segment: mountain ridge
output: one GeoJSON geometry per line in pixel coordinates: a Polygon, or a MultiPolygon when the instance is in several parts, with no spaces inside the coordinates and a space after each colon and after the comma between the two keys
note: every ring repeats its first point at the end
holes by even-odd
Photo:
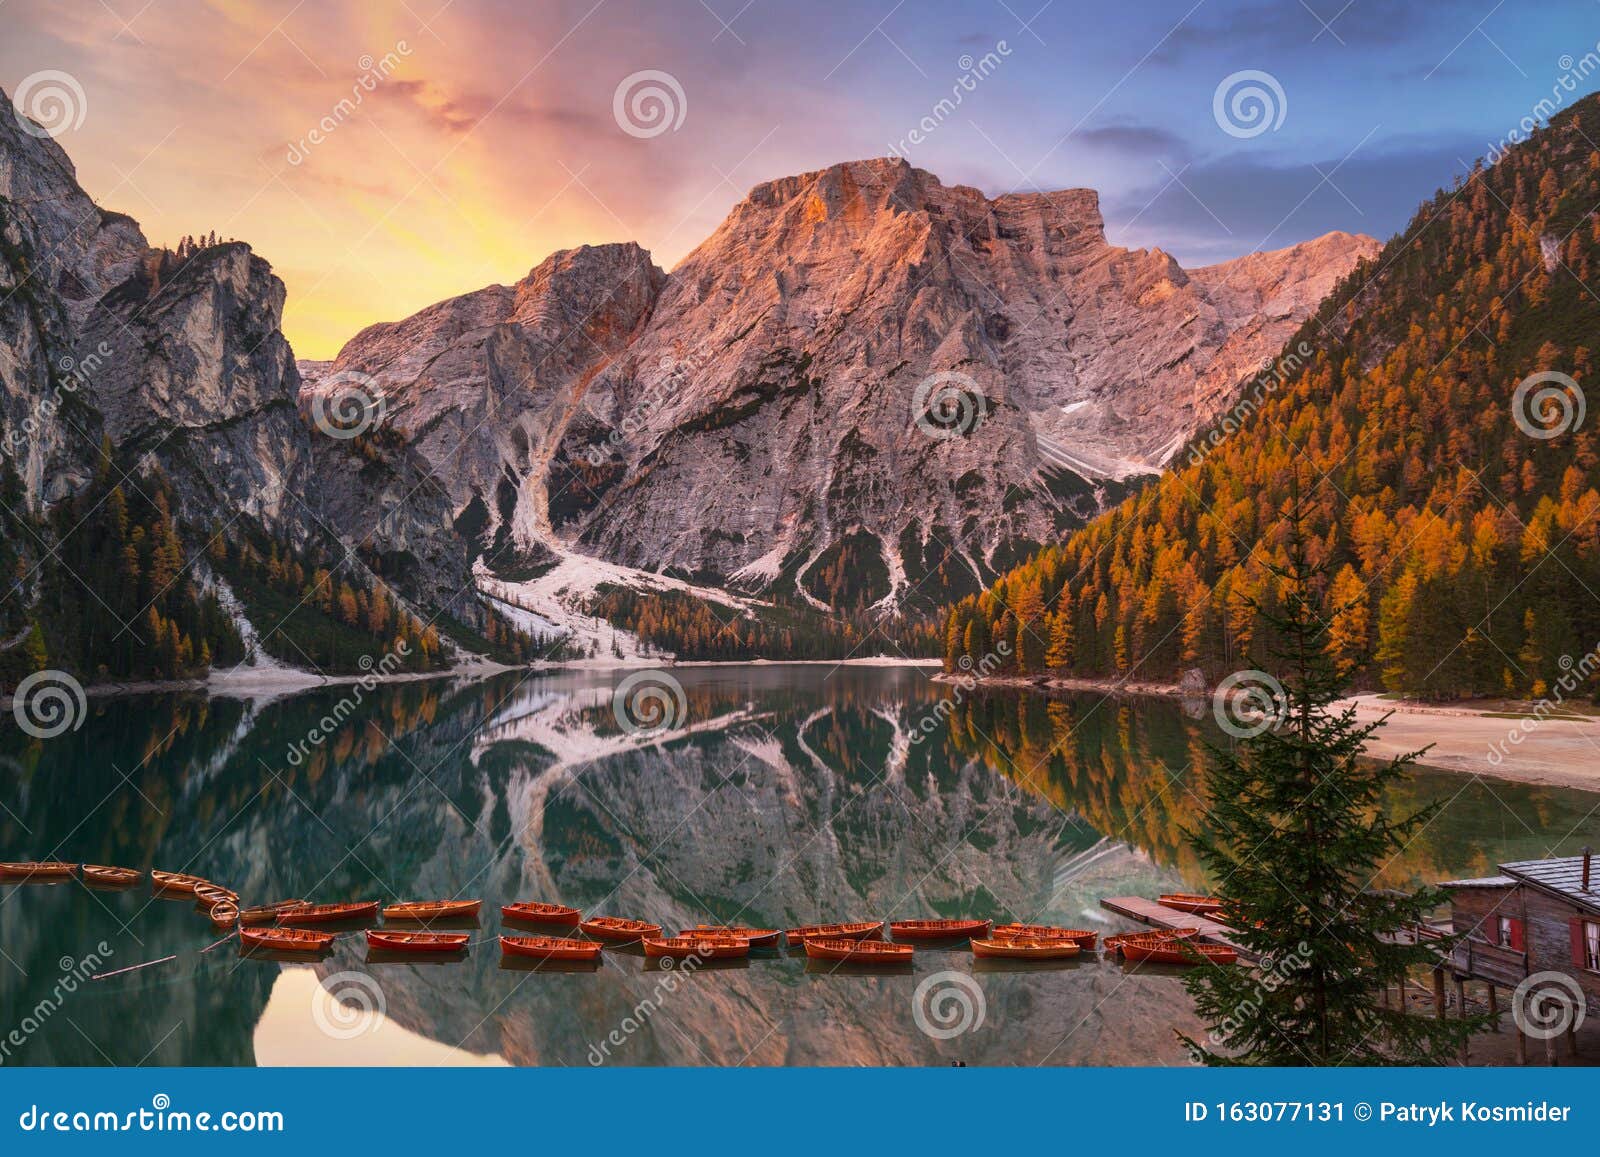
{"type": "Polygon", "coordinates": [[[326,368],[308,370],[312,395],[323,375],[368,375],[441,477],[448,454],[431,436],[447,411],[473,415],[471,445],[455,449],[452,500],[481,524],[489,566],[526,567],[556,546],[614,563],[836,610],[933,605],[976,587],[1024,549],[1093,514],[1137,475],[1156,472],[1176,445],[1376,241],[1337,233],[1284,249],[1185,272],[1167,253],[1109,247],[1093,190],[987,196],[890,159],[845,163],[760,183],[668,274],[632,243],[558,251],[511,287],[487,287],[360,332],[326,368]],[[982,416],[974,429],[930,438],[913,413],[918,385],[941,374],[982,416]],[[467,317],[471,303],[520,295],[544,301],[538,333],[512,317],[467,317]],[[568,272],[564,291],[610,320],[596,336],[575,325],[589,310],[558,310],[551,262],[568,272]],[[407,365],[401,334],[440,354],[426,370],[407,365]],[[501,427],[485,436],[480,387],[493,392],[501,427]],[[504,387],[516,365],[533,371],[514,391],[504,387]],[[842,568],[865,577],[841,584],[823,573],[842,568]],[[1119,362],[1143,363],[1131,389],[1119,362]],[[621,281],[608,285],[618,254],[627,255],[621,281]]]}

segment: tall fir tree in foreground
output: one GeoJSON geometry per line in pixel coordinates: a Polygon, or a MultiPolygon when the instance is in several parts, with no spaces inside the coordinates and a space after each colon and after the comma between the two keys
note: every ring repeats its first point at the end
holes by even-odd
{"type": "Polygon", "coordinates": [[[1197,1060],[1210,1065],[1366,1065],[1451,1063],[1470,1034],[1487,1026],[1486,1018],[1438,1019],[1380,1005],[1380,994],[1403,982],[1411,970],[1431,968],[1450,942],[1414,943],[1408,933],[1448,897],[1441,889],[1378,890],[1376,876],[1438,812],[1438,802],[1404,819],[1388,819],[1381,808],[1387,788],[1404,779],[1420,751],[1383,762],[1362,757],[1363,744],[1383,723],[1356,724],[1354,709],[1329,710],[1343,688],[1329,652],[1319,597],[1322,571],[1308,560],[1297,494],[1290,513],[1289,565],[1275,572],[1283,591],[1276,611],[1261,611],[1276,635],[1271,652],[1284,685],[1275,725],[1227,750],[1215,748],[1207,784],[1208,809],[1200,830],[1187,833],[1213,878],[1238,941],[1262,958],[1258,970],[1202,965],[1185,979],[1201,1019],[1212,1027],[1208,1043],[1182,1038],[1197,1060]]]}

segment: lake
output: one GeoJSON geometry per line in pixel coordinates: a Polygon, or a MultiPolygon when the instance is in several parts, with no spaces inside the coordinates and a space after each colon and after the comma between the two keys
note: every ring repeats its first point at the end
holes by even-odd
{"type": "MultiPolygon", "coordinates": [[[[94,699],[82,728],[49,740],[31,739],[6,715],[0,735],[0,859],[59,858],[194,872],[241,892],[244,901],[483,898],[485,909],[466,960],[431,965],[369,961],[360,934],[342,936],[329,958],[313,964],[244,958],[186,901],[65,884],[0,887],[0,1063],[41,1065],[462,1064],[1184,1064],[1173,1030],[1198,1031],[1177,973],[1087,958],[1057,967],[976,967],[966,948],[920,951],[912,972],[877,976],[817,967],[778,951],[737,966],[663,971],[624,951],[589,973],[503,968],[497,944],[499,904],[544,899],[679,927],[707,920],[779,928],[803,922],[966,915],[1120,930],[1099,897],[1206,887],[1181,828],[1197,819],[1207,744],[1225,739],[1203,704],[995,691],[941,710],[951,692],[921,669],[808,666],[677,668],[663,697],[635,678],[617,709],[625,672],[569,672],[336,688],[262,702],[183,694],[94,699]],[[102,980],[88,976],[175,957],[102,980]]],[[[1390,805],[1406,812],[1437,798],[1449,802],[1378,882],[1404,883],[1490,873],[1495,862],[1574,852],[1600,840],[1599,795],[1420,770],[1390,805]]]]}

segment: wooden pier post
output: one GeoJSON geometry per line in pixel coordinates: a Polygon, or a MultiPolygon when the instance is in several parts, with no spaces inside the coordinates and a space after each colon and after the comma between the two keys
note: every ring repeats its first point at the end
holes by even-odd
{"type": "Polygon", "coordinates": [[[1500,1015],[1498,1005],[1497,986],[1491,981],[1488,985],[1488,1007],[1494,1030],[1497,1034],[1500,1027],[1500,1015]]]}
{"type": "Polygon", "coordinates": [[[1524,1066],[1528,1064],[1527,1036],[1519,1024],[1516,1028],[1516,1052],[1518,1064],[1524,1066]]]}
{"type": "Polygon", "coordinates": [[[1443,969],[1436,966],[1433,970],[1433,996],[1435,1008],[1435,1017],[1441,1019],[1445,1016],[1445,985],[1443,969]]]}
{"type": "Polygon", "coordinates": [[[1576,1058],[1578,1055],[1578,1050],[1576,1036],[1576,1024],[1569,1024],[1566,1033],[1567,1049],[1569,1057],[1576,1058]]]}

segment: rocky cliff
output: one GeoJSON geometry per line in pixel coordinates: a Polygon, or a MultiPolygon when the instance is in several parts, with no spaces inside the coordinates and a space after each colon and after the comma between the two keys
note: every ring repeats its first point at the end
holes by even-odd
{"type": "Polygon", "coordinates": [[[986,196],[891,159],[846,164],[757,186],[669,276],[633,244],[559,252],[514,287],[493,286],[356,335],[330,369],[375,377],[397,422],[442,478],[497,568],[521,568],[542,552],[593,554],[608,562],[834,606],[938,601],[974,586],[1023,550],[1083,521],[1163,462],[1291,334],[1335,281],[1377,248],[1371,239],[1341,234],[1188,272],[1164,252],[1111,246],[1092,190],[986,196]]]}
{"type": "MultiPolygon", "coordinates": [[[[472,591],[467,552],[453,525],[454,507],[416,450],[329,436],[301,413],[299,373],[280,326],[285,289],[267,262],[240,241],[202,245],[179,252],[151,246],[133,219],[98,208],[79,186],[70,160],[50,136],[33,134],[9,114],[0,120],[0,449],[15,479],[17,512],[47,524],[58,507],[97,480],[133,496],[171,488],[185,581],[212,582],[203,551],[250,540],[339,560],[336,568],[362,589],[384,586],[426,618],[441,608],[470,622],[481,613],[472,591]]],[[[30,577],[31,588],[8,600],[4,613],[8,629],[48,615],[51,600],[38,575],[52,537],[12,520],[0,537],[30,577]]],[[[107,574],[76,576],[89,585],[127,580],[107,574]]]]}

